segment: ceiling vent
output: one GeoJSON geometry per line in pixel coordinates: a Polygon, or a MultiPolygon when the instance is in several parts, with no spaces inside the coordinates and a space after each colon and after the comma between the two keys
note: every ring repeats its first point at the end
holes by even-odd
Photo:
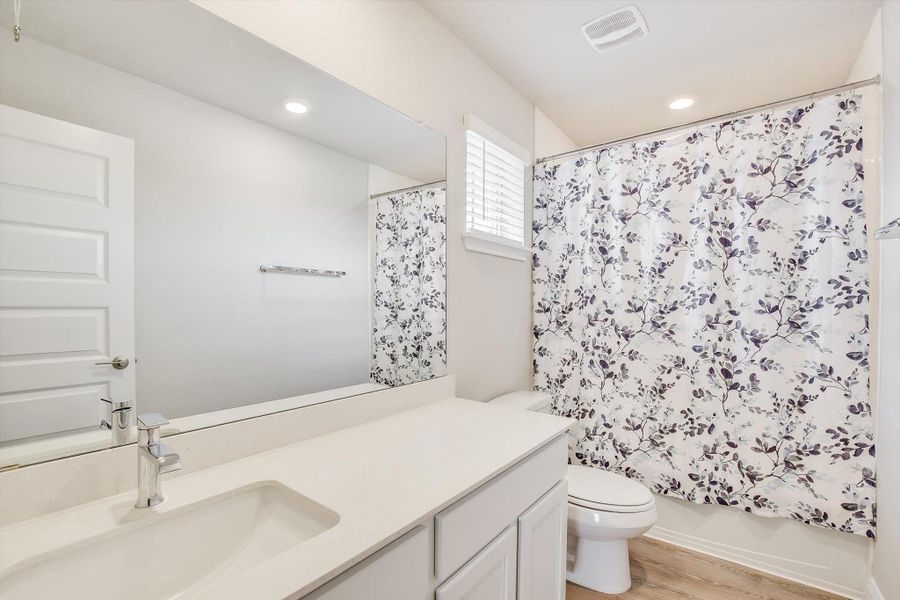
{"type": "Polygon", "coordinates": [[[582,26],[582,32],[592,47],[599,52],[604,52],[616,48],[645,37],[648,33],[646,22],[636,6],[631,6],[622,8],[593,20],[582,26]]]}

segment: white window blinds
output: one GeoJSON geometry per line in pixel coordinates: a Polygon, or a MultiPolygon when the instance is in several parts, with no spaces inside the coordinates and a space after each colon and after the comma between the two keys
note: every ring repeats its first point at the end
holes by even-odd
{"type": "Polygon", "coordinates": [[[524,196],[525,163],[521,160],[470,129],[467,133],[467,232],[475,232],[498,238],[508,244],[524,246],[524,219],[525,215],[524,196]]]}

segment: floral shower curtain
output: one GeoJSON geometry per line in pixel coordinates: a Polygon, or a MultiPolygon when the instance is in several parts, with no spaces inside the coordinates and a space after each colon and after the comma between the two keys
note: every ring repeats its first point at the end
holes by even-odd
{"type": "Polygon", "coordinates": [[[373,285],[373,330],[371,372],[371,382],[394,386],[421,381],[446,374],[446,273],[445,186],[441,184],[431,188],[397,192],[376,199],[374,280],[373,285]]]}
{"type": "Polygon", "coordinates": [[[674,139],[629,143],[595,152],[560,164],[546,163],[535,169],[534,254],[534,387],[552,392],[556,412],[577,419],[570,446],[570,461],[618,472],[646,483],[654,492],[696,502],[733,506],[756,514],[786,517],[847,532],[875,536],[875,490],[873,425],[868,398],[868,277],[863,196],[862,135],[859,95],[834,95],[806,105],[766,112],[688,131],[674,139]]]}

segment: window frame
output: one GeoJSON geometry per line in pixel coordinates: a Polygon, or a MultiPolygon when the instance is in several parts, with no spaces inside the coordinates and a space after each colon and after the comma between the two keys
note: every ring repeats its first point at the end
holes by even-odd
{"type": "Polygon", "coordinates": [[[466,173],[466,193],[463,214],[464,230],[462,236],[466,250],[486,254],[522,261],[528,260],[531,254],[531,230],[530,223],[532,211],[528,201],[531,191],[532,154],[470,113],[463,117],[464,155],[464,164],[468,164],[468,131],[472,131],[523,162],[523,227],[521,244],[505,237],[476,230],[470,230],[468,220],[469,199],[468,190],[468,169],[466,173]]]}

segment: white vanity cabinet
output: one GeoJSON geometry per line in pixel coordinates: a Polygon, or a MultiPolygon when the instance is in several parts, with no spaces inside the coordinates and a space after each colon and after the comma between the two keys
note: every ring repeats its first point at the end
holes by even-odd
{"type": "Polygon", "coordinates": [[[567,493],[565,478],[567,467],[567,445],[564,437],[559,437],[523,459],[422,524],[416,532],[408,534],[305,598],[321,600],[564,600],[567,493]]]}
{"type": "Polygon", "coordinates": [[[312,593],[303,597],[303,600],[422,600],[429,597],[430,585],[428,574],[430,553],[428,529],[419,526],[417,529],[405,535],[377,553],[312,593]]]}

